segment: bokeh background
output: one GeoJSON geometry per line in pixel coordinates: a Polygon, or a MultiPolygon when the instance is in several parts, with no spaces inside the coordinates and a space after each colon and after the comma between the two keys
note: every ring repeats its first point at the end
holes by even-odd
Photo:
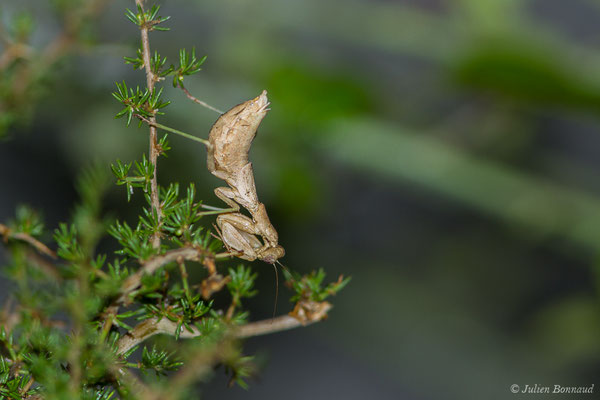
{"type": "MultiPolygon", "coordinates": [[[[246,349],[264,360],[264,369],[248,390],[226,388],[222,370],[203,389],[206,398],[255,399],[500,399],[525,398],[510,393],[510,385],[592,385],[600,393],[600,314],[598,253],[600,240],[600,2],[593,0],[251,0],[164,0],[160,13],[171,16],[171,32],[151,34],[151,46],[175,62],[179,47],[196,48],[197,54],[208,56],[202,72],[185,82],[194,95],[223,110],[268,90],[273,109],[263,122],[251,153],[259,193],[287,251],[284,263],[299,272],[324,267],[332,280],[339,274],[352,275],[352,282],[336,299],[328,321],[303,329],[247,340],[246,349]]],[[[68,218],[76,197],[72,179],[91,161],[137,160],[147,148],[147,132],[112,118],[120,108],[110,94],[116,81],[144,84],[143,74],[124,64],[122,56],[134,56],[139,32],[124,18],[124,7],[133,8],[133,1],[113,0],[85,25],[82,45],[51,67],[33,104],[25,104],[25,117],[6,125],[7,139],[0,143],[0,221],[10,219],[17,204],[28,203],[44,212],[49,228],[68,218]]],[[[171,156],[160,161],[159,182],[196,183],[207,204],[220,205],[211,190],[220,183],[207,172],[203,147],[171,135],[171,156]]],[[[0,5],[0,19],[9,26],[25,10],[36,24],[30,42],[41,49],[61,31],[61,22],[46,0],[7,0],[0,5]]],[[[172,102],[161,122],[204,138],[218,114],[194,104],[166,83],[166,95],[172,102]]],[[[255,319],[271,316],[274,299],[274,276],[270,265],[254,263],[260,275],[261,296],[249,302],[255,319]]],[[[123,187],[115,188],[106,199],[106,211],[119,216],[135,215],[137,203],[127,204],[123,187]]],[[[281,313],[289,308],[282,289],[278,308],[281,313]]],[[[11,290],[4,279],[1,298],[11,290]]]]}

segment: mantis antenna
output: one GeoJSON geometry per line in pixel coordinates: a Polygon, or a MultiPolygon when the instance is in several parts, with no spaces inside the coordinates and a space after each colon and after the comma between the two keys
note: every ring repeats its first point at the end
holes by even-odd
{"type": "MultiPolygon", "coordinates": [[[[278,298],[279,284],[277,267],[275,263],[271,264],[273,265],[275,273],[276,288],[275,299],[271,323],[272,323],[275,317],[277,308],[278,298]]],[[[276,262],[280,264],[281,266],[281,263],[277,260],[276,262]]]]}
{"type": "Polygon", "coordinates": [[[280,264],[278,265],[287,272],[288,272],[289,276],[294,280],[293,276],[288,268],[284,265],[278,260],[275,260],[275,263],[272,264],[274,268],[275,272],[276,282],[276,290],[275,303],[273,313],[273,319],[275,316],[277,306],[278,296],[279,283],[278,276],[278,272],[276,264],[280,264]]]}

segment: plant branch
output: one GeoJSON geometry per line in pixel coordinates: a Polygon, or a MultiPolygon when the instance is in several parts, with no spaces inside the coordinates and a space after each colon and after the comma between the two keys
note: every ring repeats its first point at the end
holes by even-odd
{"type": "Polygon", "coordinates": [[[29,381],[25,384],[25,385],[20,391],[20,392],[22,396],[26,394],[29,390],[35,381],[33,377],[30,377],[29,381]]]}
{"type": "MultiPolygon", "coordinates": [[[[31,248],[25,255],[27,260],[34,265],[47,276],[52,279],[56,281],[61,281],[62,277],[56,265],[44,258],[31,248]]],[[[102,272],[99,270],[95,270],[98,271],[102,272]]]]}
{"type": "Polygon", "coordinates": [[[52,258],[56,259],[57,257],[54,251],[50,249],[44,244],[30,235],[25,233],[18,232],[16,233],[12,233],[10,228],[3,224],[0,224],[0,235],[4,236],[5,240],[10,238],[26,242],[31,245],[35,248],[40,252],[52,258]]]}
{"type": "Polygon", "coordinates": [[[7,46],[4,51],[0,55],[0,70],[6,69],[14,61],[18,59],[27,59],[31,58],[33,51],[31,47],[25,44],[19,43],[14,43],[7,46]]]}
{"type": "MultiPolygon", "coordinates": [[[[310,319],[303,320],[291,315],[284,315],[277,317],[249,323],[241,326],[232,327],[233,336],[239,339],[263,335],[309,325],[323,320],[332,306],[328,302],[315,303],[319,305],[322,312],[310,319]]],[[[138,345],[154,335],[161,334],[174,335],[179,324],[166,318],[159,319],[155,318],[151,318],[140,323],[118,340],[117,345],[117,353],[121,354],[138,345]]],[[[200,332],[197,328],[192,326],[192,331],[183,328],[179,336],[181,338],[193,338],[201,336],[200,332]]]]}
{"type": "MultiPolygon", "coordinates": [[[[162,219],[162,213],[159,199],[157,177],[157,160],[160,152],[157,143],[157,132],[156,128],[153,124],[149,124],[150,135],[149,136],[149,160],[153,167],[153,176],[150,183],[151,189],[151,196],[152,207],[156,213],[158,221],[159,227],[162,219]]],[[[142,46],[142,53],[148,91],[153,92],[157,79],[152,70],[150,58],[151,56],[149,40],[149,35],[150,25],[145,23],[140,26],[140,31],[142,46]]],[[[159,248],[161,240],[158,230],[153,235],[151,240],[154,248],[159,248]]],[[[143,0],[135,0],[136,5],[143,10],[143,0]]],[[[155,124],[157,119],[153,116],[148,119],[155,124]]]]}
{"type": "Polygon", "coordinates": [[[195,97],[180,83],[178,86],[186,95],[189,99],[198,104],[204,107],[216,112],[220,114],[224,114],[224,112],[195,97]]]}
{"type": "Polygon", "coordinates": [[[153,399],[153,391],[136,376],[126,369],[117,367],[116,365],[110,365],[109,372],[115,380],[119,382],[118,391],[121,392],[126,388],[126,394],[129,394],[134,391],[138,397],[137,398],[145,400],[148,399],[153,399]]]}
{"type": "Polygon", "coordinates": [[[161,124],[156,122],[156,121],[145,117],[139,114],[135,114],[138,118],[152,127],[158,128],[181,136],[186,138],[192,140],[199,142],[205,145],[205,146],[209,146],[209,141],[195,136],[161,124]]]}
{"type": "Polygon", "coordinates": [[[295,328],[302,326],[307,326],[323,320],[327,318],[327,313],[331,310],[332,305],[325,301],[323,302],[310,302],[310,304],[302,304],[306,302],[299,302],[291,313],[277,317],[254,322],[243,325],[237,328],[234,335],[238,338],[245,338],[263,335],[295,328]],[[315,310],[319,312],[309,313],[308,317],[297,312],[299,306],[304,307],[308,307],[315,310]]]}
{"type": "Polygon", "coordinates": [[[139,270],[128,278],[126,279],[121,288],[121,294],[116,303],[125,303],[129,294],[140,286],[142,277],[147,274],[152,274],[161,267],[171,262],[180,260],[200,261],[202,257],[208,254],[205,250],[192,246],[171,250],[162,255],[156,256],[144,262],[139,270]]]}
{"type": "Polygon", "coordinates": [[[191,299],[189,286],[188,279],[188,275],[185,263],[182,258],[178,258],[177,262],[179,266],[182,283],[182,284],[185,294],[186,299],[190,300],[191,299]]]}

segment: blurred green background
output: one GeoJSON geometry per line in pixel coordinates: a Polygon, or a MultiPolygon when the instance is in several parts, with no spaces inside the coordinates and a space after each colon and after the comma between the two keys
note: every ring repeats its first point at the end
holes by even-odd
{"type": "MultiPolygon", "coordinates": [[[[283,263],[301,272],[324,266],[332,278],[341,273],[354,277],[350,285],[335,299],[329,321],[304,329],[248,340],[247,351],[261,353],[267,361],[259,379],[248,390],[227,389],[219,371],[205,389],[206,398],[259,399],[500,399],[525,398],[510,393],[510,385],[592,385],[600,392],[600,315],[598,251],[600,244],[600,2],[593,0],[302,0],[164,0],[160,13],[171,16],[171,32],[151,34],[151,46],[175,63],[179,47],[195,48],[198,55],[209,55],[202,72],[185,82],[190,92],[218,108],[227,109],[268,89],[271,107],[251,150],[258,190],[287,252],[283,263]]],[[[91,161],[137,160],[147,148],[147,132],[112,119],[120,107],[110,95],[116,81],[144,84],[143,74],[124,64],[122,56],[134,56],[139,32],[124,18],[124,8],[134,8],[133,1],[113,0],[83,30],[83,46],[58,62],[46,77],[36,105],[26,104],[28,118],[9,125],[8,139],[0,144],[0,221],[10,218],[17,203],[26,202],[44,211],[50,228],[68,217],[74,197],[73,176],[91,161]]],[[[207,172],[204,148],[179,137],[170,137],[173,150],[159,165],[159,182],[195,182],[206,204],[220,205],[211,190],[221,183],[207,172]]],[[[0,5],[1,19],[9,26],[22,11],[30,12],[35,25],[30,43],[42,48],[62,29],[48,2],[7,0],[0,5]]],[[[173,102],[160,122],[205,138],[217,114],[192,103],[166,82],[166,97],[173,102]]],[[[252,302],[253,318],[270,317],[274,299],[274,279],[271,267],[257,262],[262,295],[252,302]]],[[[122,217],[136,210],[119,187],[108,196],[106,209],[122,217]]],[[[278,307],[281,313],[289,308],[282,291],[278,307]]]]}

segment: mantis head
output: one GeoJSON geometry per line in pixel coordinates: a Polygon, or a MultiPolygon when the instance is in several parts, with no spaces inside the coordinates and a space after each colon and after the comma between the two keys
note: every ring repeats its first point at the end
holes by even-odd
{"type": "Polygon", "coordinates": [[[276,245],[278,246],[268,248],[263,251],[260,255],[259,257],[261,260],[270,264],[275,264],[279,258],[281,258],[285,255],[285,251],[282,246],[276,245]]]}

